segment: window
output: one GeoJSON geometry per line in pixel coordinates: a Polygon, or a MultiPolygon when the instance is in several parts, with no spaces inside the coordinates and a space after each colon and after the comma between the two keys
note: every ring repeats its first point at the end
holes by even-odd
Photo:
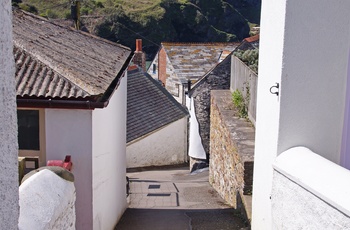
{"type": "Polygon", "coordinates": [[[172,95],[176,97],[179,97],[180,85],[179,84],[175,84],[175,89],[173,89],[169,90],[172,95]]]}
{"type": "Polygon", "coordinates": [[[40,145],[39,138],[40,140],[39,129],[39,111],[37,110],[19,110],[17,111],[18,123],[18,137],[19,149],[24,150],[40,150],[40,145]]]}
{"type": "MultiPolygon", "coordinates": [[[[45,128],[45,109],[35,109],[19,108],[17,111],[18,129],[19,157],[26,157],[32,159],[39,158],[39,167],[46,165],[46,161],[45,128]]],[[[26,161],[26,167],[32,168],[34,162],[30,162],[26,161]]]]}

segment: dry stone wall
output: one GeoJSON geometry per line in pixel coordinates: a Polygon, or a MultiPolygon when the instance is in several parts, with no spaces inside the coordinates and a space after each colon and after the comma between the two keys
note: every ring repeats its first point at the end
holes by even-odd
{"type": "Polygon", "coordinates": [[[250,122],[245,119],[240,118],[236,116],[231,97],[231,92],[228,90],[216,90],[211,92],[211,112],[210,117],[211,121],[210,132],[210,154],[211,156],[209,164],[209,180],[211,184],[226,201],[234,207],[237,207],[237,195],[250,195],[252,190],[253,167],[254,155],[254,145],[255,131],[250,122]]]}

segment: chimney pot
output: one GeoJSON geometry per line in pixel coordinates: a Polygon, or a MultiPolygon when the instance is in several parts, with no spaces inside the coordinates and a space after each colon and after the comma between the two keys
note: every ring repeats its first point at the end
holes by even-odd
{"type": "Polygon", "coordinates": [[[136,52],[142,52],[142,39],[136,39],[136,52]]]}

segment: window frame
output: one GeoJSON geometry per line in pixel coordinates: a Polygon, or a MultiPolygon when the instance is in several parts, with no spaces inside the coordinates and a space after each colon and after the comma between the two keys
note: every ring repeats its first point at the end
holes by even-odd
{"type": "Polygon", "coordinates": [[[39,167],[45,166],[46,164],[46,148],[45,129],[45,109],[33,108],[17,108],[17,110],[35,110],[39,111],[39,150],[33,150],[19,149],[18,147],[18,156],[21,157],[39,157],[39,167]]]}

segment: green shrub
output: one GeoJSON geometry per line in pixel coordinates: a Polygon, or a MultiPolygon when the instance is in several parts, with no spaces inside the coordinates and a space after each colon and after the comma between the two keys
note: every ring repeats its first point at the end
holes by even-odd
{"type": "Polygon", "coordinates": [[[71,13],[70,9],[69,11],[64,11],[64,18],[67,19],[72,19],[71,13]]]}
{"type": "Polygon", "coordinates": [[[38,12],[37,8],[35,6],[27,4],[21,3],[19,4],[18,4],[21,9],[28,12],[35,14],[39,13],[38,12]]]}
{"type": "Polygon", "coordinates": [[[93,10],[91,8],[87,7],[82,7],[80,11],[81,13],[81,15],[87,15],[91,14],[93,10]]]}
{"type": "Polygon", "coordinates": [[[45,14],[47,18],[55,19],[58,18],[58,14],[54,11],[50,9],[47,9],[45,14]]]}
{"type": "Polygon", "coordinates": [[[97,8],[104,8],[104,6],[102,2],[98,1],[97,1],[95,5],[96,5],[97,8]]]}
{"type": "Polygon", "coordinates": [[[247,105],[246,106],[245,100],[241,92],[237,89],[232,93],[232,97],[233,103],[238,112],[238,116],[242,118],[247,118],[248,114],[247,105]]]}
{"type": "Polygon", "coordinates": [[[234,55],[242,61],[252,70],[256,73],[258,73],[258,64],[259,50],[257,49],[253,49],[249,50],[239,50],[235,52],[234,51],[234,55]]]}

